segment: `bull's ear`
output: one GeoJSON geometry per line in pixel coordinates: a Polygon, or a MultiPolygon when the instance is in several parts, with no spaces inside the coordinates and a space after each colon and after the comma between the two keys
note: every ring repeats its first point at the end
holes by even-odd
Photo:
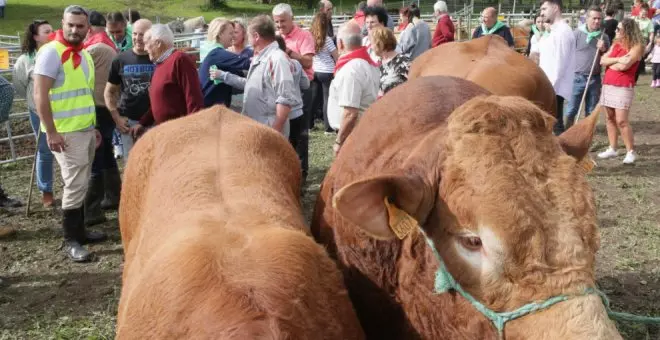
{"type": "Polygon", "coordinates": [[[582,120],[567,130],[558,137],[562,149],[569,155],[575,158],[579,161],[583,159],[587,155],[593,139],[596,124],[598,123],[600,112],[604,109],[599,103],[590,116],[582,120]]]}
{"type": "Polygon", "coordinates": [[[433,206],[433,190],[418,175],[383,175],[355,181],[340,189],[333,197],[333,208],[337,210],[341,216],[358,226],[365,232],[376,239],[387,240],[397,237],[402,239],[421,223],[425,220],[433,206]]]}

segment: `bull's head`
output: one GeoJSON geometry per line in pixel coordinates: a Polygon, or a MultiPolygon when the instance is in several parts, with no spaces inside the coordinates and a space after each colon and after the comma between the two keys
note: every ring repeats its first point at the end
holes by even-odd
{"type": "Polygon", "coordinates": [[[479,304],[494,312],[509,312],[531,303],[564,296],[568,298],[541,310],[513,320],[503,326],[505,337],[511,339],[616,339],[620,338],[599,297],[585,293],[595,286],[594,271],[595,254],[600,245],[593,194],[585,177],[585,171],[579,162],[587,154],[598,115],[585,119],[558,138],[551,133],[555,119],[527,100],[519,97],[481,96],[470,100],[458,108],[449,116],[447,125],[431,132],[406,162],[400,171],[356,181],[340,189],[333,198],[333,204],[340,214],[377,239],[386,239],[426,236],[451,275],[462,289],[479,304]]]}

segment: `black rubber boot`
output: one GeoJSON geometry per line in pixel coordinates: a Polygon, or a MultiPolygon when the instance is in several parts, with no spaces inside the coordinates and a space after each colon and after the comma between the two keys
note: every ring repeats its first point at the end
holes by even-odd
{"type": "Polygon", "coordinates": [[[122,185],[120,173],[118,168],[113,168],[111,169],[103,170],[104,176],[104,188],[105,196],[101,204],[101,209],[106,210],[114,210],[118,209],[121,193],[121,185],[122,185]]]}
{"type": "Polygon", "coordinates": [[[85,220],[85,210],[81,207],[78,211],[81,216],[80,219],[81,223],[80,223],[79,227],[82,231],[83,238],[80,243],[83,244],[96,243],[105,241],[107,239],[107,235],[103,232],[91,231],[86,230],[85,226],[83,222],[81,222],[85,220]]]}
{"type": "Polygon", "coordinates": [[[62,245],[62,249],[67,256],[74,262],[85,262],[91,260],[91,253],[80,244],[85,240],[84,231],[81,227],[83,223],[83,219],[82,208],[77,208],[75,209],[62,209],[63,217],[62,223],[64,232],[64,241],[62,245]]]}
{"type": "Polygon", "coordinates": [[[101,207],[104,194],[104,174],[95,176],[91,176],[88,184],[88,188],[84,202],[84,223],[88,226],[94,225],[106,222],[107,220],[101,207]]]}

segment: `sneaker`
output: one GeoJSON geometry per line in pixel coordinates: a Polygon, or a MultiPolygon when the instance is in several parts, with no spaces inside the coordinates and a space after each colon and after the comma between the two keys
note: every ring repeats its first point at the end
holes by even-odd
{"type": "Polygon", "coordinates": [[[625,157],[623,161],[623,164],[632,164],[635,162],[636,158],[636,154],[632,150],[627,152],[625,157]]]}
{"type": "Polygon", "coordinates": [[[618,156],[618,153],[614,148],[610,147],[608,149],[598,154],[598,158],[605,159],[612,158],[618,156]]]}
{"type": "Polygon", "coordinates": [[[660,88],[660,80],[655,80],[652,85],[653,88],[660,88]]]}

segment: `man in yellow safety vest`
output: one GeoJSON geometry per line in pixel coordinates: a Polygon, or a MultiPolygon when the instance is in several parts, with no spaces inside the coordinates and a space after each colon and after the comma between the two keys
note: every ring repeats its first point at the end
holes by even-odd
{"type": "Polygon", "coordinates": [[[100,136],[95,128],[96,120],[94,96],[94,63],[89,53],[83,49],[83,42],[89,29],[88,12],[80,6],[72,5],[65,9],[62,24],[62,30],[57,31],[54,40],[42,47],[36,56],[34,72],[34,95],[37,111],[41,121],[41,128],[46,134],[47,142],[61,168],[64,185],[62,201],[64,238],[63,248],[65,252],[73,261],[80,262],[90,260],[91,254],[82,245],[105,240],[106,234],[96,232],[85,231],[83,202],[87,191],[95,149],[100,141],[100,136]]]}

